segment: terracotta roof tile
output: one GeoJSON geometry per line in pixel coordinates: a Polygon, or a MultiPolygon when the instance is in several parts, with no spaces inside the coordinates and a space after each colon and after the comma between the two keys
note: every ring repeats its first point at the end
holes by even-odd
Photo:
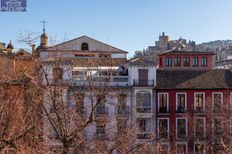
{"type": "Polygon", "coordinates": [[[228,89],[232,88],[232,73],[230,70],[226,69],[214,69],[216,70],[204,71],[179,71],[169,70],[171,71],[163,70],[158,70],[157,73],[157,89],[228,89]]]}

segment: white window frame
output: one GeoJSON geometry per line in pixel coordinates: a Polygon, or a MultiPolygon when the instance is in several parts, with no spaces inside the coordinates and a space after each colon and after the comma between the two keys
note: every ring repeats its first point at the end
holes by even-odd
{"type": "Polygon", "coordinates": [[[199,119],[203,119],[204,123],[204,131],[203,129],[204,133],[204,137],[203,135],[204,139],[206,136],[206,118],[204,117],[195,117],[194,120],[194,136],[196,139],[196,120],[199,119]]]}
{"type": "Polygon", "coordinates": [[[178,96],[177,98],[178,94],[184,94],[185,96],[185,111],[187,111],[187,93],[185,92],[177,92],[176,95],[176,111],[178,111],[178,98],[177,100],[178,96]]]}
{"type": "MultiPolygon", "coordinates": [[[[176,139],[179,139],[178,137],[178,130],[177,132],[178,128],[177,121],[180,120],[184,119],[185,120],[186,120],[185,126],[186,132],[185,130],[186,134],[185,135],[187,140],[188,136],[188,118],[184,118],[180,117],[182,118],[176,118],[176,139]]],[[[182,139],[180,139],[180,140],[184,140],[182,139]]]]}
{"type": "Polygon", "coordinates": [[[167,120],[168,124],[167,127],[168,125],[168,129],[167,132],[168,130],[168,135],[167,139],[171,138],[170,137],[169,134],[170,136],[170,124],[169,126],[170,122],[169,124],[169,118],[158,118],[157,121],[157,130],[158,136],[157,134],[158,138],[159,139],[160,139],[159,130],[159,121],[162,120],[167,120]]]}
{"type": "Polygon", "coordinates": [[[137,112],[137,107],[138,109],[137,102],[137,94],[140,93],[145,93],[146,92],[150,94],[150,104],[151,102],[150,109],[151,109],[150,112],[145,112],[148,113],[152,113],[153,111],[153,96],[151,91],[144,90],[140,90],[136,92],[135,98],[136,102],[135,101],[136,105],[136,113],[140,113],[142,112],[137,112]]]}
{"type": "Polygon", "coordinates": [[[203,144],[204,148],[204,154],[206,154],[206,143],[204,142],[197,141],[195,142],[194,143],[194,154],[196,153],[195,149],[195,145],[198,144],[203,144]]]}
{"type": "MultiPolygon", "coordinates": [[[[142,132],[145,133],[152,133],[152,119],[151,118],[143,117],[145,118],[141,117],[136,119],[138,120],[136,121],[145,120],[146,122],[145,128],[146,126],[146,131],[142,132]]],[[[138,122],[138,124],[139,124],[139,123],[138,122]]]]}
{"type": "Polygon", "coordinates": [[[158,93],[158,112],[160,112],[160,95],[164,94],[167,95],[167,112],[169,112],[169,93],[158,93]]]}
{"type": "MultiPolygon", "coordinates": [[[[156,142],[162,146],[163,145],[167,145],[168,149],[168,154],[170,153],[170,144],[167,142],[156,142]]],[[[157,148],[157,153],[159,153],[159,150],[158,152],[159,148],[157,148]]]]}
{"type": "Polygon", "coordinates": [[[194,95],[194,111],[196,111],[196,95],[199,94],[203,94],[203,112],[205,112],[205,92],[195,92],[194,95]]]}
{"type": "Polygon", "coordinates": [[[214,94],[221,94],[221,111],[223,111],[223,103],[224,105],[223,100],[224,100],[223,96],[223,92],[213,92],[212,95],[212,104],[213,108],[212,106],[213,112],[215,110],[214,107],[214,94]]]}
{"type": "MultiPolygon", "coordinates": [[[[220,119],[224,117],[218,117],[214,118],[216,117],[212,117],[212,138],[216,137],[215,136],[214,132],[215,120],[217,118],[219,118],[220,119]]],[[[221,125],[221,127],[224,131],[224,125],[221,125]]]]}
{"type": "Polygon", "coordinates": [[[175,149],[176,154],[177,154],[177,145],[185,145],[186,149],[185,147],[186,150],[185,153],[188,154],[188,142],[176,142],[175,149]]]}

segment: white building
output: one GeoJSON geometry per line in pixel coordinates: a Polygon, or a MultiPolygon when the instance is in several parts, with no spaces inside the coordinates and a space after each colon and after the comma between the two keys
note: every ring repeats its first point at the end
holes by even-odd
{"type": "MultiPolygon", "coordinates": [[[[120,129],[121,127],[135,123],[137,124],[140,132],[135,135],[138,142],[151,139],[151,137],[155,135],[155,95],[153,89],[156,84],[156,69],[153,62],[137,58],[130,61],[126,60],[127,52],[91,38],[87,36],[83,36],[51,47],[48,46],[46,33],[41,36],[41,45],[34,55],[38,55],[43,65],[43,69],[42,73],[46,74],[43,78],[43,84],[50,87],[60,85],[62,87],[63,93],[62,99],[69,104],[75,106],[75,101],[80,103],[83,108],[82,113],[87,117],[90,115],[94,107],[94,122],[86,127],[84,134],[86,141],[93,140],[107,140],[115,142],[115,136],[119,134],[120,129]],[[93,91],[89,90],[89,87],[93,87],[98,90],[93,91]],[[78,101],[73,99],[73,95],[78,96],[78,101]],[[107,91],[101,90],[107,87],[107,91]],[[106,119],[107,122],[101,122],[106,119]],[[96,102],[98,103],[96,107],[96,102]]],[[[48,94],[44,93],[44,103],[48,111],[53,112],[52,103],[49,102],[48,94]]],[[[45,134],[53,134],[54,130],[49,126],[45,122],[44,126],[45,134]]],[[[54,142],[52,143],[59,144],[58,142],[54,142]]]]}

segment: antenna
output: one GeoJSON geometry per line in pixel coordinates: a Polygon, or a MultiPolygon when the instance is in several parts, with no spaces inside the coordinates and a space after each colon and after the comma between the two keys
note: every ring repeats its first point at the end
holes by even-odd
{"type": "Polygon", "coordinates": [[[39,22],[43,24],[43,33],[45,33],[45,24],[48,22],[44,20],[39,22]]]}

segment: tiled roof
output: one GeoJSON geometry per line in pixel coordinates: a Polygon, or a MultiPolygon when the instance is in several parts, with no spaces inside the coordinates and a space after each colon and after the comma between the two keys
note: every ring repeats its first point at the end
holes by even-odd
{"type": "Polygon", "coordinates": [[[157,73],[157,89],[227,89],[232,88],[232,72],[228,69],[214,69],[216,70],[204,71],[176,71],[172,70],[166,71],[168,70],[158,70],[157,73]]]}
{"type": "Polygon", "coordinates": [[[143,64],[150,65],[154,65],[154,62],[152,61],[146,60],[142,58],[136,58],[134,59],[133,59],[129,61],[128,62],[129,65],[142,65],[140,64],[145,65],[143,64]]]}
{"type": "Polygon", "coordinates": [[[169,50],[170,51],[166,51],[159,53],[159,55],[172,54],[201,54],[206,55],[204,54],[211,55],[215,55],[215,53],[213,52],[207,52],[193,51],[183,51],[169,50]]]}

